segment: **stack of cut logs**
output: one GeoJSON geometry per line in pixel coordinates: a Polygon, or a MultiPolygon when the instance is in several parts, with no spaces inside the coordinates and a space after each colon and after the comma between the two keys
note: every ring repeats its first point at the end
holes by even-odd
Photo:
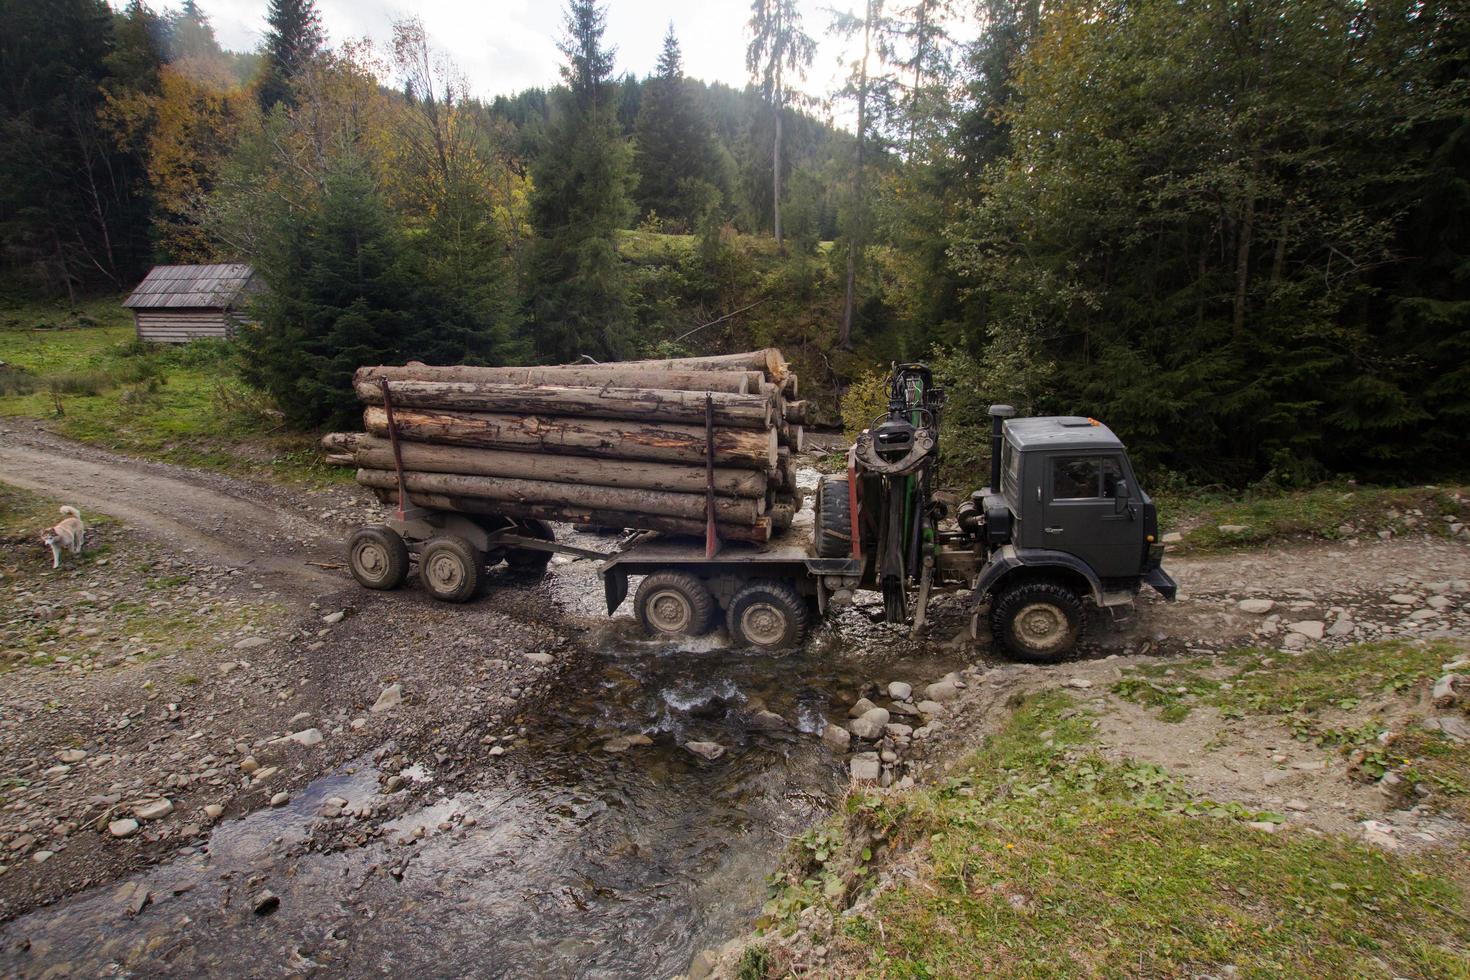
{"type": "Polygon", "coordinates": [[[792,455],[801,451],[806,404],[797,400],[797,378],[777,349],[708,357],[544,367],[384,366],[360,368],[353,377],[357,395],[366,405],[363,433],[331,433],[321,440],[329,462],[357,468],[357,481],[386,502],[397,502],[397,473],[382,390],[386,380],[410,503],[425,508],[697,535],[706,533],[706,488],[713,483],[717,531],[722,539],[761,542],[789,526],[800,504],[792,455]],[[712,435],[713,469],[708,468],[707,445],[712,435]],[[714,422],[707,432],[707,407],[714,422]]]}

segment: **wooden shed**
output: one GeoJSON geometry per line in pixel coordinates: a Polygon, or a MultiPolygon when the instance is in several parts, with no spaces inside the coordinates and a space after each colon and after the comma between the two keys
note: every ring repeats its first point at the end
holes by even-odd
{"type": "Polygon", "coordinates": [[[167,265],[154,267],[122,305],[133,311],[138,338],[145,342],[181,343],[200,338],[230,338],[245,319],[243,310],[251,295],[263,287],[252,266],[245,264],[213,264],[209,265],[167,265]]]}

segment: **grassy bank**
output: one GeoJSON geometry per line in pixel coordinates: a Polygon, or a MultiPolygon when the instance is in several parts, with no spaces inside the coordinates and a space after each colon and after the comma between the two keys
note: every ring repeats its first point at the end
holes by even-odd
{"type": "Polygon", "coordinates": [[[1255,547],[1292,539],[1337,540],[1354,537],[1374,537],[1385,531],[1394,536],[1419,532],[1449,538],[1453,527],[1470,523],[1470,488],[1463,484],[1396,488],[1361,486],[1344,482],[1291,491],[1247,491],[1231,494],[1203,491],[1187,494],[1160,494],[1161,529],[1183,532],[1183,540],[1173,546],[1176,551],[1202,553],[1255,547]]]}
{"type": "Polygon", "coordinates": [[[312,436],[284,432],[270,404],[236,380],[233,348],[222,342],[200,341],[180,346],[148,346],[137,343],[129,312],[120,307],[120,296],[89,301],[76,310],[44,303],[0,309],[0,416],[37,418],[59,434],[113,450],[184,465],[312,484],[348,479],[343,472],[318,464],[312,436]]]}
{"type": "MultiPolygon", "coordinates": [[[[774,889],[762,926],[773,939],[748,946],[741,964],[744,977],[784,975],[794,941],[806,955],[819,946],[827,975],[876,977],[1257,975],[1466,977],[1470,944],[1469,880],[1458,844],[1453,857],[1384,852],[1352,840],[1293,829],[1269,833],[1283,815],[1197,796],[1159,765],[1106,759],[1095,747],[1094,710],[1053,691],[1026,699],[1005,727],[941,784],[898,793],[853,792],[843,813],[798,840],[774,889]],[[781,940],[801,926],[813,931],[803,940],[781,940]]],[[[1420,686],[1447,650],[1421,647],[1422,657],[1380,647],[1361,654],[1354,674],[1336,686],[1312,663],[1297,677],[1291,667],[1241,663],[1243,674],[1272,677],[1242,686],[1242,707],[1314,703],[1406,678],[1420,686]]],[[[1434,765],[1465,764],[1465,746],[1434,746],[1434,765]]]]}

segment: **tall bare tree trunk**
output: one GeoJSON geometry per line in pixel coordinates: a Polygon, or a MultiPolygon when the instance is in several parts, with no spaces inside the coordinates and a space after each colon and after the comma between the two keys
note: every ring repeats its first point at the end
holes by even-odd
{"type": "Polygon", "coordinates": [[[774,238],[778,249],[783,248],[783,238],[781,216],[781,160],[783,97],[778,93],[775,110],[775,133],[773,155],[773,194],[774,238]]]}
{"type": "Polygon", "coordinates": [[[866,125],[866,106],[873,0],[869,0],[865,8],[863,56],[861,62],[858,95],[858,114],[856,154],[853,182],[853,207],[849,210],[855,224],[849,233],[846,261],[846,285],[843,312],[838,341],[840,348],[850,348],[855,301],[856,256],[865,239],[864,156],[866,125]]]}

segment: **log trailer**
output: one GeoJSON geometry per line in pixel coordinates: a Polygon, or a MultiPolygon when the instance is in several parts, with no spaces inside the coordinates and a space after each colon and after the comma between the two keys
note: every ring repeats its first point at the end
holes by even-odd
{"type": "Polygon", "coordinates": [[[882,594],[884,621],[922,628],[933,591],[970,591],[972,637],[978,638],[985,619],[997,644],[1019,659],[1046,663],[1067,656],[1081,640],[1088,610],[1128,606],[1145,584],[1172,601],[1177,586],[1163,568],[1155,504],[1138,483],[1123,444],[1105,424],[1081,416],[1018,418],[1008,405],[992,405],[990,486],[960,500],[935,488],[945,396],[925,364],[902,364],[889,377],[889,407],[859,437],[848,452],[846,474],[822,477],[817,486],[813,518],[764,543],[719,541],[711,486],[705,540],[640,531],[611,553],[557,543],[551,526],[541,520],[412,506],[403,487],[389,522],[359,529],[349,544],[349,566],[361,585],[378,590],[402,584],[415,557],[424,589],[437,598],[462,602],[477,594],[484,570],[503,560],[514,569],[540,571],[555,552],[599,561],[609,616],[624,605],[632,578],[640,578],[633,600],[635,614],[649,635],[665,637],[700,636],[722,620],[734,644],[774,650],[799,646],[814,618],[852,601],[859,589],[882,594]]]}

